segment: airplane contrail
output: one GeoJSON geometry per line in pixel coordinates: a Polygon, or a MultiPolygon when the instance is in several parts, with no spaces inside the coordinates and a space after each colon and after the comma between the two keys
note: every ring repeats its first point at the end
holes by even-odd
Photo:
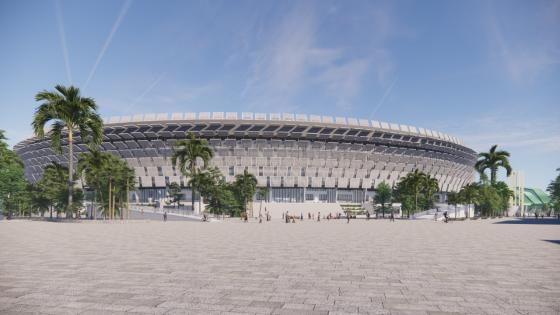
{"type": "Polygon", "coordinates": [[[108,47],[109,46],[114,35],[118,29],[132,2],[132,0],[126,0],[122,7],[118,17],[113,26],[110,33],[105,42],[89,75],[83,87],[84,91],[85,90],[93,77],[99,64],[103,57],[108,47]]]}
{"type": "Polygon", "coordinates": [[[66,42],[64,25],[63,21],[61,5],[60,4],[60,0],[55,0],[55,8],[58,27],[59,36],[61,43],[63,54],[64,59],[67,78],[69,84],[72,85],[72,80],[71,71],[68,52],[66,42]]]}
{"type": "Polygon", "coordinates": [[[373,116],[377,111],[383,104],[385,100],[391,92],[394,86],[398,80],[398,77],[396,77],[391,84],[388,89],[387,89],[377,105],[371,113],[368,119],[372,119],[373,116]]]}
{"type": "Polygon", "coordinates": [[[147,94],[165,77],[166,73],[167,72],[164,72],[145,90],[135,99],[125,111],[126,112],[130,111],[138,102],[142,100],[145,95],[147,94]]]}

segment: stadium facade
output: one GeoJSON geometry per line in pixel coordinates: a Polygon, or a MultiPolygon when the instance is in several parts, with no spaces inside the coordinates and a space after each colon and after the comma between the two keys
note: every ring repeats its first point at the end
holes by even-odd
{"type": "MultiPolygon", "coordinates": [[[[229,182],[246,169],[257,177],[259,187],[269,187],[268,202],[277,203],[318,203],[361,203],[372,199],[376,187],[383,181],[394,186],[402,176],[417,169],[437,178],[442,192],[456,191],[473,180],[476,153],[464,145],[460,139],[436,131],[404,125],[351,118],[296,114],[281,114],[204,112],[197,113],[151,114],[105,118],[103,141],[99,149],[121,156],[136,172],[138,190],[133,194],[136,201],[145,202],[165,196],[165,186],[172,182],[180,183],[188,192],[187,179],[172,167],[170,159],[175,141],[185,137],[185,132],[192,132],[197,136],[207,139],[215,154],[211,164],[219,168],[229,182]]],[[[59,155],[52,151],[50,140],[33,137],[17,144],[14,149],[23,161],[27,178],[34,182],[42,176],[43,168],[54,161],[63,164],[68,163],[67,142],[62,141],[64,154],[59,155]]],[[[74,159],[88,148],[77,135],[75,139],[74,159]]]]}

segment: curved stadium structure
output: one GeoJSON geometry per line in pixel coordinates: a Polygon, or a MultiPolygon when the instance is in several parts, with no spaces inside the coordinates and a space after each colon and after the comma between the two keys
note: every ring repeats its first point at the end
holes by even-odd
{"type": "MultiPolygon", "coordinates": [[[[211,164],[220,169],[228,181],[233,181],[236,174],[242,173],[246,169],[257,177],[259,186],[270,188],[267,201],[275,203],[291,202],[296,203],[314,202],[331,203],[361,203],[372,199],[375,187],[384,181],[392,185],[409,172],[418,169],[437,178],[442,192],[456,191],[473,180],[476,153],[467,147],[457,138],[435,131],[403,125],[360,119],[311,115],[244,113],[205,112],[200,113],[148,114],[105,119],[104,134],[100,149],[121,156],[135,169],[138,189],[134,194],[135,201],[144,202],[157,199],[164,195],[166,184],[176,182],[185,187],[187,180],[172,167],[170,159],[175,141],[184,137],[186,132],[191,132],[200,137],[207,139],[215,154],[211,164]]],[[[40,179],[44,167],[54,161],[63,164],[67,163],[67,154],[58,155],[50,148],[50,140],[33,137],[17,144],[15,150],[25,164],[26,175],[32,182],[40,179]]],[[[87,148],[77,135],[74,159],[87,148]]],[[[67,153],[67,142],[62,141],[63,149],[67,153]]]]}

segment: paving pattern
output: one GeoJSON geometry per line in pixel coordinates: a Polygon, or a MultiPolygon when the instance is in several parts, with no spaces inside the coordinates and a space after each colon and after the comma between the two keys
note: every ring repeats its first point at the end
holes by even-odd
{"type": "Polygon", "coordinates": [[[491,220],[448,223],[397,221],[335,221],[284,223],[276,221],[259,224],[255,222],[243,223],[236,221],[214,223],[138,221],[126,223],[61,223],[20,221],[0,222],[0,314],[54,314],[354,314],[560,314],[560,224],[499,224],[491,220]]]}

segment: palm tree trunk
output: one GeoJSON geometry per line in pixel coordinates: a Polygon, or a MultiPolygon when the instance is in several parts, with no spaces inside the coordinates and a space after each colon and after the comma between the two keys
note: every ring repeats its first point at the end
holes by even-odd
{"type": "Polygon", "coordinates": [[[109,178],[109,187],[108,194],[109,192],[108,205],[108,211],[109,219],[113,219],[111,217],[111,202],[112,198],[111,193],[112,188],[111,187],[111,181],[109,178]]]}
{"type": "Polygon", "coordinates": [[[494,185],[495,185],[496,181],[497,171],[497,167],[492,167],[491,170],[491,184],[494,185]]]}
{"type": "Polygon", "coordinates": [[[193,214],[195,214],[195,191],[193,186],[191,184],[191,202],[193,214]]]}
{"type": "MultiPolygon", "coordinates": [[[[69,126],[68,129],[68,138],[69,158],[68,167],[69,171],[68,184],[68,199],[67,218],[72,216],[71,210],[72,206],[73,196],[73,131],[71,126],[69,126]]],[[[75,216],[78,217],[78,214],[75,216]]]]}

